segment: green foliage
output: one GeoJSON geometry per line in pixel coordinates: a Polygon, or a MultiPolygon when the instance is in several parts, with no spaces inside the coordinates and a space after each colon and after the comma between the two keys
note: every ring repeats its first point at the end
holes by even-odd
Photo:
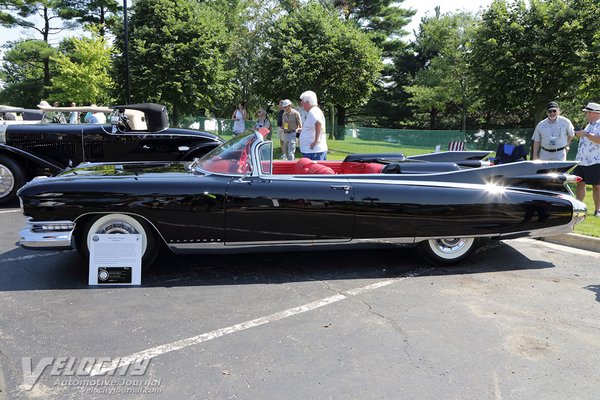
{"type": "Polygon", "coordinates": [[[104,36],[108,30],[113,30],[116,24],[118,11],[120,7],[118,2],[114,0],[62,0],[59,4],[59,13],[60,17],[66,20],[73,20],[78,24],[87,26],[91,26],[99,32],[100,36],[104,36]]]}
{"type": "MultiPolygon", "coordinates": [[[[545,111],[545,104],[550,100],[571,100],[579,95],[578,88],[583,84],[582,77],[590,73],[586,69],[593,47],[594,35],[588,25],[587,29],[581,24],[592,22],[589,15],[575,4],[583,2],[570,0],[531,0],[529,6],[524,1],[515,1],[495,0],[490,7],[483,15],[473,47],[472,58],[473,71],[477,77],[482,91],[486,94],[484,99],[485,107],[498,113],[517,112],[529,116],[528,120],[531,124],[542,117],[545,111]]],[[[598,4],[591,1],[586,5],[596,10],[594,28],[597,38],[598,4]]],[[[599,73],[596,65],[591,75],[597,77],[599,73]]]]}
{"type": "Polygon", "coordinates": [[[0,103],[18,106],[34,108],[44,96],[44,74],[45,60],[49,59],[52,55],[56,54],[56,49],[52,48],[47,42],[39,40],[27,40],[10,44],[8,49],[4,55],[4,62],[0,68],[0,78],[4,83],[3,89],[0,92],[0,103]]]}
{"type": "Polygon", "coordinates": [[[51,96],[52,100],[67,102],[73,101],[79,104],[112,104],[109,94],[114,82],[109,74],[110,61],[110,49],[104,38],[95,35],[91,38],[68,39],[65,47],[70,49],[51,58],[56,66],[56,73],[52,79],[51,96]]]}
{"type": "MultiPolygon", "coordinates": [[[[133,100],[137,102],[155,102],[167,105],[176,124],[180,114],[192,114],[204,109],[211,109],[223,99],[231,99],[233,90],[232,80],[233,72],[226,68],[226,56],[230,43],[228,32],[220,21],[222,16],[205,4],[189,1],[161,0],[139,0],[135,3],[130,23],[130,47],[131,83],[133,100]]],[[[122,60],[119,56],[121,64],[117,63],[115,68],[121,72],[122,60]]],[[[123,42],[117,42],[122,51],[123,42]]]]}
{"type": "Polygon", "coordinates": [[[439,8],[435,16],[423,19],[414,46],[418,53],[431,56],[424,68],[418,71],[411,85],[404,87],[406,91],[412,95],[410,102],[418,111],[427,113],[430,118],[430,129],[440,128],[438,118],[441,114],[454,123],[445,126],[461,124],[464,131],[466,127],[466,118],[467,114],[476,102],[478,97],[475,83],[470,73],[468,57],[471,47],[476,19],[471,14],[462,13],[439,15],[439,8]]]}
{"type": "Polygon", "coordinates": [[[20,27],[34,30],[42,35],[43,40],[47,42],[50,36],[59,32],[64,28],[62,25],[53,25],[59,17],[62,0],[2,0],[0,3],[0,25],[8,27],[20,27]],[[33,17],[40,17],[44,20],[42,24],[37,23],[29,19],[33,17]]]}
{"type": "Polygon", "coordinates": [[[255,111],[261,107],[266,107],[270,104],[274,104],[274,99],[269,98],[258,82],[257,73],[260,68],[261,64],[265,62],[265,56],[269,49],[265,44],[269,39],[269,31],[274,20],[278,18],[282,11],[281,5],[272,0],[215,0],[209,4],[219,14],[231,37],[231,44],[226,55],[227,68],[236,72],[232,78],[233,84],[233,97],[216,104],[214,108],[216,115],[230,115],[233,108],[237,107],[238,101],[246,101],[246,106],[249,111],[250,115],[255,115],[255,111]]]}
{"type": "MultiPolygon", "coordinates": [[[[401,125],[403,120],[411,114],[411,110],[407,105],[408,94],[402,89],[407,83],[407,74],[412,73],[411,67],[413,65],[407,43],[401,38],[408,33],[404,29],[416,12],[401,8],[403,1],[383,0],[331,0],[322,2],[330,4],[338,10],[345,20],[354,22],[360,29],[369,34],[369,37],[382,52],[382,60],[394,60],[393,64],[388,62],[384,64],[379,78],[375,82],[375,87],[366,104],[351,108],[345,112],[346,122],[352,122],[372,126],[396,127],[401,125]]],[[[338,115],[338,123],[344,123],[338,115]]]]}
{"type": "Polygon", "coordinates": [[[260,85],[271,98],[290,98],[297,99],[302,92],[309,89],[316,92],[321,104],[334,104],[341,107],[349,107],[359,105],[367,99],[374,88],[382,66],[380,50],[371,42],[368,36],[349,22],[341,21],[333,11],[312,3],[283,17],[274,23],[267,46],[270,50],[265,57],[260,67],[260,85]]]}

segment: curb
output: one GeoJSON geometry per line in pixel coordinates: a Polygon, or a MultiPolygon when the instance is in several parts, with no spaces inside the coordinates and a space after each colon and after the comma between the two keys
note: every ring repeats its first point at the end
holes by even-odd
{"type": "Polygon", "coordinates": [[[559,235],[539,238],[541,240],[550,243],[567,246],[584,250],[596,252],[600,252],[600,238],[571,233],[559,235]]]}

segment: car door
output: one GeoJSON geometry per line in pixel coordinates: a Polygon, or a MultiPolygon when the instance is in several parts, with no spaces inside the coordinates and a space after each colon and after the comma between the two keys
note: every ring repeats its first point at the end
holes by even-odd
{"type": "Polygon", "coordinates": [[[244,242],[331,242],[347,241],[352,238],[354,223],[354,204],[352,188],[347,180],[294,176],[275,176],[270,178],[258,177],[235,179],[230,182],[227,189],[225,220],[225,244],[238,244],[244,242]]]}
{"type": "MultiPolygon", "coordinates": [[[[225,211],[225,245],[234,245],[246,243],[323,243],[348,241],[352,239],[354,227],[354,197],[352,187],[347,179],[333,175],[267,175],[260,172],[259,176],[250,176],[233,179],[227,187],[225,211]]],[[[263,145],[273,145],[269,142],[263,145]]]]}
{"type": "Polygon", "coordinates": [[[80,125],[82,130],[83,154],[83,161],[90,162],[114,161],[114,154],[113,150],[115,145],[111,137],[109,126],[96,124],[86,124],[84,125],[80,125]]]}

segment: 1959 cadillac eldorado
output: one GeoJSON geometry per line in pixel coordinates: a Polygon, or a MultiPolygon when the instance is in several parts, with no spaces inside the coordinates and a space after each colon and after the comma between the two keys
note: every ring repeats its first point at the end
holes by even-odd
{"type": "Polygon", "coordinates": [[[568,232],[585,218],[586,206],[573,198],[566,183],[578,178],[566,173],[574,166],[573,162],[525,162],[478,168],[462,168],[453,163],[425,162],[386,155],[353,155],[342,161],[273,161],[272,144],[257,132],[250,131],[232,139],[194,162],[114,163],[87,163],[53,177],[32,180],[18,192],[28,222],[20,234],[20,245],[27,248],[75,248],[87,259],[93,234],[140,234],[143,241],[142,265],[147,266],[153,262],[160,247],[164,245],[176,253],[212,249],[266,248],[365,242],[392,242],[417,246],[425,259],[434,264],[453,264],[466,258],[477,246],[481,238],[499,239],[544,236],[568,232]]]}
{"type": "Polygon", "coordinates": [[[191,160],[205,154],[223,143],[222,139],[212,133],[169,127],[166,108],[162,105],[148,103],[109,107],[46,107],[43,112],[67,112],[71,111],[112,112],[111,125],[81,124],[25,124],[21,121],[14,125],[0,125],[0,203],[4,203],[14,198],[18,189],[27,181],[38,175],[53,175],[70,167],[76,166],[82,162],[151,161],[174,161],[191,160]]]}

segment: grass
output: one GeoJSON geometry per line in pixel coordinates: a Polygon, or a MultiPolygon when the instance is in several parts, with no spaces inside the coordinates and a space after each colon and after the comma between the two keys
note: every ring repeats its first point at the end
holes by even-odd
{"type": "MultiPolygon", "coordinates": [[[[586,189],[586,195],[584,199],[584,203],[586,204],[588,211],[587,217],[584,222],[581,223],[576,226],[574,232],[580,234],[589,236],[600,237],[600,217],[594,217],[593,215],[595,208],[594,202],[593,201],[592,190],[591,186],[588,185],[586,189]]],[[[574,187],[572,189],[574,192],[574,187]]]]}

